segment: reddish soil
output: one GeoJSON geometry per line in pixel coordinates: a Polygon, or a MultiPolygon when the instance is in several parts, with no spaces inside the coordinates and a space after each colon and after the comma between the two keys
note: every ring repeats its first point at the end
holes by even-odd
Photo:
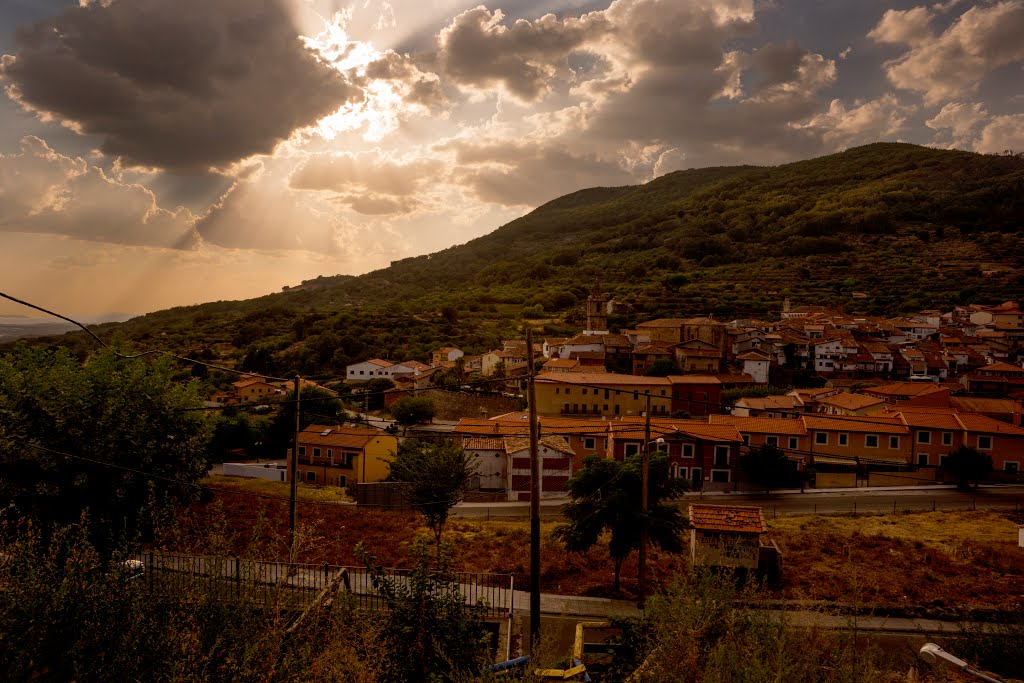
{"type": "MultiPolygon", "coordinates": [[[[783,578],[773,597],[915,608],[983,607],[1008,610],[1024,608],[1024,550],[1004,543],[964,541],[952,552],[942,546],[878,534],[837,533],[829,518],[808,518],[807,522],[772,533],[784,554],[783,578]]],[[[174,528],[165,533],[159,544],[169,550],[208,554],[214,552],[287,560],[287,502],[227,492],[231,485],[222,485],[211,502],[193,505],[181,512],[174,528]]],[[[385,567],[410,566],[409,550],[417,536],[432,537],[418,515],[299,501],[298,510],[301,546],[297,562],[359,565],[355,550],[358,542],[385,567]]],[[[453,547],[456,567],[459,571],[514,573],[517,587],[529,587],[529,523],[451,519],[443,536],[453,547]]],[[[569,554],[551,536],[555,522],[542,524],[542,591],[612,597],[613,564],[601,545],[584,554],[569,554]]],[[[688,566],[688,555],[672,556],[653,550],[649,562],[653,584],[665,584],[688,566]]],[[[622,567],[622,598],[635,596],[637,567],[635,554],[622,567]]]]}

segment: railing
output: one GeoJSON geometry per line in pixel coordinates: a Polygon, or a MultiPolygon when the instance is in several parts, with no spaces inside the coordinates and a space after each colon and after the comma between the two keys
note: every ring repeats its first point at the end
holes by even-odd
{"type": "MultiPolygon", "coordinates": [[[[329,586],[351,596],[362,609],[379,610],[387,607],[384,597],[366,568],[326,564],[301,564],[206,556],[180,555],[152,552],[135,555],[139,576],[151,594],[172,597],[200,597],[288,608],[306,608],[329,586]]],[[[466,605],[481,605],[487,618],[507,618],[514,608],[512,574],[502,574],[461,572],[453,574],[453,583],[447,584],[451,591],[460,593],[466,605]]],[[[406,569],[383,569],[383,578],[398,586],[409,581],[413,571],[406,569]]]]}

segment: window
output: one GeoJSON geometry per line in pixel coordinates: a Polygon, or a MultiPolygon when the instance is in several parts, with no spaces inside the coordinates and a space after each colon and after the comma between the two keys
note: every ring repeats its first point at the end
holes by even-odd
{"type": "Polygon", "coordinates": [[[564,408],[563,412],[565,413],[569,413],[570,411],[570,404],[566,403],[565,405],[564,403],[564,408]]]}
{"type": "Polygon", "coordinates": [[[794,450],[798,449],[799,442],[797,437],[789,437],[788,442],[788,447],[790,450],[794,450]]]}
{"type": "Polygon", "coordinates": [[[931,432],[925,431],[919,431],[917,434],[917,443],[922,444],[931,444],[931,432]]]}
{"type": "Polygon", "coordinates": [[[977,441],[979,450],[992,450],[992,437],[989,435],[979,435],[977,441]]]}
{"type": "Polygon", "coordinates": [[[567,387],[565,393],[565,395],[569,395],[571,393],[571,389],[567,387]]]}
{"type": "Polygon", "coordinates": [[[952,436],[953,436],[951,432],[942,432],[942,445],[947,446],[952,446],[952,436]]]}
{"type": "Polygon", "coordinates": [[[640,448],[639,444],[628,443],[624,447],[624,455],[627,457],[638,454],[640,448]]]}
{"type": "Polygon", "coordinates": [[[298,454],[303,457],[306,453],[306,447],[304,446],[299,446],[298,449],[298,454]]]}
{"type": "Polygon", "coordinates": [[[347,475],[339,475],[338,478],[338,486],[341,487],[347,487],[347,475]]]}
{"type": "Polygon", "coordinates": [[[620,406],[619,404],[615,404],[614,409],[614,413],[615,415],[619,415],[620,413],[620,406]]]}
{"type": "Polygon", "coordinates": [[[865,447],[870,448],[878,448],[879,444],[879,439],[878,435],[874,434],[866,434],[865,437],[865,447]]]}
{"type": "Polygon", "coordinates": [[[900,449],[900,436],[889,436],[889,449],[900,449]]]}
{"type": "Polygon", "coordinates": [[[561,388],[557,387],[555,389],[555,393],[557,396],[560,392],[560,389],[561,388]]]}
{"type": "Polygon", "coordinates": [[[778,436],[767,436],[765,440],[766,444],[777,447],[778,445],[778,436]]]}
{"type": "Polygon", "coordinates": [[[838,446],[847,446],[849,439],[847,433],[839,433],[838,436],[838,446]]]}
{"type": "Polygon", "coordinates": [[[1019,461],[1005,461],[1004,466],[1004,471],[1012,473],[1019,473],[1019,461]]]}
{"type": "Polygon", "coordinates": [[[584,449],[589,450],[594,450],[596,447],[596,439],[591,437],[587,437],[589,438],[584,438],[584,449]]]}
{"type": "Polygon", "coordinates": [[[360,370],[359,373],[360,375],[364,375],[364,371],[362,370],[360,370]]]}
{"type": "Polygon", "coordinates": [[[728,470],[712,469],[711,476],[711,481],[718,483],[728,483],[730,480],[730,471],[728,470]]]}
{"type": "Polygon", "coordinates": [[[582,395],[587,395],[587,388],[583,387],[581,391],[582,395]]]}
{"type": "Polygon", "coordinates": [[[917,453],[917,465],[924,467],[928,466],[929,462],[929,457],[927,453],[917,453]]]}
{"type": "Polygon", "coordinates": [[[715,466],[729,466],[729,447],[722,445],[715,445],[714,462],[715,466]]]}
{"type": "Polygon", "coordinates": [[[572,412],[574,413],[578,413],[579,411],[579,404],[572,404],[572,412]]]}
{"type": "Polygon", "coordinates": [[[602,412],[605,412],[605,414],[608,410],[608,404],[603,404],[602,408],[602,412]]]}
{"type": "Polygon", "coordinates": [[[827,445],[829,441],[827,432],[815,432],[815,444],[820,445],[827,445]]]}
{"type": "Polygon", "coordinates": [[[744,445],[750,446],[749,445],[750,441],[750,437],[749,434],[743,434],[741,435],[744,445]]]}
{"type": "Polygon", "coordinates": [[[694,444],[687,443],[682,445],[682,458],[693,458],[695,450],[694,444]]]}
{"type": "Polygon", "coordinates": [[[306,474],[307,481],[311,482],[315,482],[316,480],[316,473],[312,471],[308,471],[306,474]]]}
{"type": "Polygon", "coordinates": [[[321,449],[317,447],[313,447],[313,458],[317,458],[321,457],[321,449]]]}

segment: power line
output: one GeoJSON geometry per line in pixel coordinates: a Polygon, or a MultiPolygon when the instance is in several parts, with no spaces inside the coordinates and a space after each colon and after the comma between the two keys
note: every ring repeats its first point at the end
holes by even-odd
{"type": "MultiPolygon", "coordinates": [[[[226,367],[178,355],[166,350],[156,349],[146,351],[136,354],[123,354],[110,346],[85,325],[71,318],[12,296],[0,291],[0,297],[69,322],[75,325],[83,330],[105,349],[110,350],[118,359],[130,360],[152,355],[166,355],[180,361],[240,375],[254,375],[250,372],[226,367]]],[[[276,381],[293,381],[290,379],[273,377],[268,375],[258,375],[276,381]]]]}

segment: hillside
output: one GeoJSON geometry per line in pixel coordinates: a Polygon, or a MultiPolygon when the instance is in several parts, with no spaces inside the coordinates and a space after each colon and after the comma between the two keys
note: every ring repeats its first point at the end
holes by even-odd
{"type": "MultiPolygon", "coordinates": [[[[246,301],[214,303],[170,309],[102,328],[103,335],[118,331],[135,346],[157,346],[203,354],[263,371],[335,374],[347,363],[372,356],[421,358],[442,341],[476,354],[515,334],[525,315],[551,335],[580,328],[583,301],[595,278],[621,305],[610,324],[623,327],[653,316],[711,313],[719,317],[777,317],[784,296],[794,303],[844,304],[848,313],[893,314],[970,302],[995,303],[1024,293],[1024,158],[1018,155],[987,155],[881,142],[816,159],[774,167],[728,167],[677,171],[640,186],[581,190],[548,203],[481,238],[432,254],[403,260],[362,276],[320,277],[279,293],[246,301]]],[[[60,342],[89,348],[82,335],[70,335],[60,342]]]]}

